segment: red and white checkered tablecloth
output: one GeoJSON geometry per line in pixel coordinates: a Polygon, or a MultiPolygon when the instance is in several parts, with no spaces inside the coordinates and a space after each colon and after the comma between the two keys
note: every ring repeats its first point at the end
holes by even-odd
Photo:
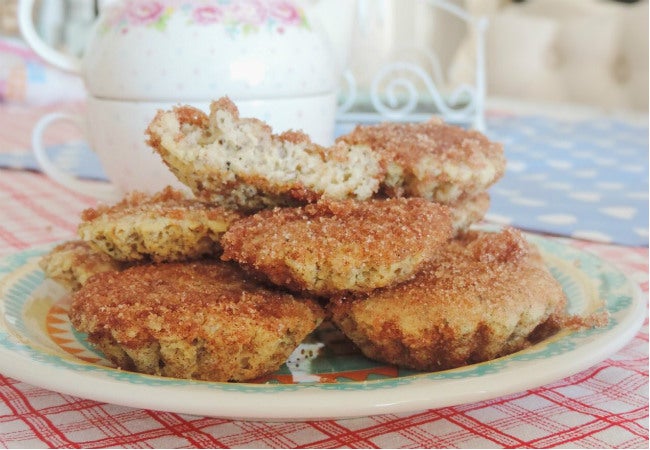
{"type": "MultiPolygon", "coordinates": [[[[93,447],[216,448],[230,447],[263,448],[333,448],[337,447],[370,448],[509,448],[536,447],[607,448],[648,448],[648,318],[631,342],[610,358],[580,373],[538,388],[487,401],[437,409],[342,420],[310,421],[283,423],[237,421],[131,408],[98,402],[50,391],[0,375],[0,448],[46,447],[87,448],[93,447]]],[[[74,237],[79,215],[83,209],[94,204],[93,200],[70,192],[38,173],[18,170],[0,169],[0,258],[30,247],[74,237]]],[[[569,244],[593,253],[621,268],[642,290],[646,300],[648,291],[648,248],[619,247],[583,241],[567,240],[569,244]]],[[[6,138],[11,127],[1,115],[0,138],[6,138]]]]}

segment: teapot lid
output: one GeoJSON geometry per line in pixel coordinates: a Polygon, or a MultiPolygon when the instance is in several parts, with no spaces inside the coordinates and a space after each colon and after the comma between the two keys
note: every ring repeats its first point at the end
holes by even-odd
{"type": "Polygon", "coordinates": [[[117,2],[109,5],[95,24],[86,48],[83,65],[83,76],[90,95],[102,98],[141,101],[201,101],[227,95],[234,99],[248,99],[290,97],[320,94],[334,91],[338,80],[331,47],[325,34],[308,18],[303,9],[288,0],[158,0],[154,1],[117,2]]]}

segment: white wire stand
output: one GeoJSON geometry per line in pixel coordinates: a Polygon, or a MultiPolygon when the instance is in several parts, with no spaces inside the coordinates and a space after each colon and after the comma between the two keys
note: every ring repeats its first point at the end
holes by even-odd
{"type": "Polygon", "coordinates": [[[420,49],[430,63],[432,69],[426,70],[422,65],[406,60],[394,60],[382,66],[373,75],[369,86],[361,90],[353,73],[349,70],[345,72],[340,92],[337,119],[339,124],[360,123],[372,123],[385,121],[402,122],[419,122],[427,120],[434,115],[441,117],[446,122],[483,131],[485,130],[485,36],[489,20],[485,17],[475,18],[460,7],[445,0],[416,0],[428,4],[456,17],[466,23],[468,34],[474,38],[475,58],[474,84],[463,83],[441,93],[442,73],[438,59],[433,50],[426,48],[420,49]]]}

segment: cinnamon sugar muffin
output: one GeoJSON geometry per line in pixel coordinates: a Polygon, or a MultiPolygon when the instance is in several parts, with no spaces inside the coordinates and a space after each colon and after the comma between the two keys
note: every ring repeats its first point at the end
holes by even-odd
{"type": "Polygon", "coordinates": [[[91,248],[88,243],[80,240],[74,240],[59,244],[41,258],[39,265],[44,272],[46,277],[52,279],[68,289],[73,291],[78,289],[92,276],[98,273],[123,270],[127,265],[114,260],[107,255],[91,248]]]}
{"type": "Polygon", "coordinates": [[[411,369],[426,371],[442,370],[493,359],[519,350],[557,330],[565,320],[566,298],[561,286],[547,269],[537,249],[528,243],[518,230],[506,229],[499,233],[472,232],[443,246],[413,279],[392,287],[375,291],[365,296],[340,296],[332,301],[329,307],[334,322],[369,358],[411,369]]]}
{"type": "Polygon", "coordinates": [[[276,285],[321,296],[327,296],[345,291],[364,292],[408,279],[451,237],[452,227],[448,208],[420,198],[356,201],[352,200],[340,201],[326,200],[301,207],[264,210],[237,222],[223,235],[222,242],[224,252],[221,259],[236,261],[246,269],[269,280],[276,285]]]}
{"type": "Polygon", "coordinates": [[[191,106],[179,106],[170,111],[159,111],[147,129],[148,143],[162,158],[179,180],[185,184],[199,197],[234,208],[253,210],[279,205],[292,205],[315,201],[321,197],[340,199],[352,198],[367,199],[378,190],[383,171],[377,155],[365,146],[340,143],[327,149],[314,143],[302,132],[288,131],[276,136],[265,122],[250,118],[240,118],[238,109],[227,97],[212,102],[209,115],[191,106]]]}
{"type": "Polygon", "coordinates": [[[323,320],[324,312],[314,300],[268,289],[246,279],[239,268],[224,262],[203,260],[193,262],[138,265],[119,272],[105,272],[92,277],[73,295],[69,315],[73,326],[79,331],[88,334],[88,339],[121,369],[162,376],[213,381],[241,381],[253,379],[277,370],[299,344],[323,320]]]}
{"type": "Polygon", "coordinates": [[[486,192],[482,192],[469,196],[464,195],[452,203],[447,205],[451,214],[454,235],[458,235],[468,231],[472,225],[481,221],[484,217],[490,206],[490,195],[486,192]]]}
{"type": "Polygon", "coordinates": [[[420,123],[384,123],[376,125],[359,125],[350,133],[339,138],[337,142],[352,145],[367,145],[379,154],[386,165],[387,173],[382,185],[383,192],[390,196],[418,196],[446,204],[453,203],[463,196],[472,196],[484,191],[504,174],[506,162],[501,145],[491,141],[481,133],[446,124],[440,118],[433,118],[426,122],[420,123]]]}
{"type": "Polygon", "coordinates": [[[157,262],[195,259],[206,256],[218,256],[221,252],[219,240],[230,224],[242,216],[237,212],[215,205],[189,198],[183,193],[169,187],[152,196],[133,191],[117,204],[88,209],[82,212],[82,221],[78,227],[79,236],[93,248],[106,254],[117,261],[152,261],[157,262]]]}

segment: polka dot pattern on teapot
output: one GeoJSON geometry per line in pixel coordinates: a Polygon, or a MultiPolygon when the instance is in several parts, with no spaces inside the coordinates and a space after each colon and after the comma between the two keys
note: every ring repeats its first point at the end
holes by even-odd
{"type": "Polygon", "coordinates": [[[103,9],[88,40],[81,71],[89,94],[97,98],[126,101],[160,101],[203,102],[227,95],[234,101],[321,96],[330,103],[340,78],[330,37],[321,23],[296,1],[284,0],[150,0],[131,1],[118,0],[103,9]]]}

